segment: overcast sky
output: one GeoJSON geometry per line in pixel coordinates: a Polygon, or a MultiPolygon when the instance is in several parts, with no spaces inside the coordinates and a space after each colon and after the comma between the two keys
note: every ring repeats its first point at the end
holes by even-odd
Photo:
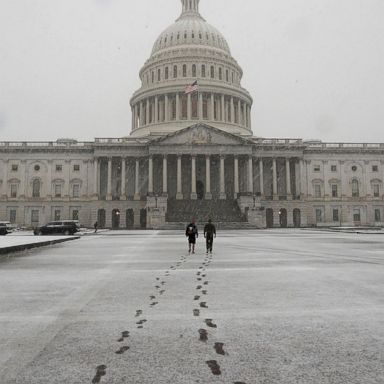
{"type": "MultiPolygon", "coordinates": [[[[384,0],[200,0],[200,11],[207,21],[221,31],[228,41],[233,55],[244,70],[243,85],[254,98],[252,117],[254,135],[266,137],[294,137],[327,141],[345,141],[384,142],[384,0]]],[[[131,127],[129,100],[133,92],[140,87],[138,72],[151,53],[152,45],[159,34],[179,16],[181,9],[181,0],[0,0],[0,140],[52,140],[64,137],[91,140],[96,137],[120,137],[129,135],[131,127]]]]}

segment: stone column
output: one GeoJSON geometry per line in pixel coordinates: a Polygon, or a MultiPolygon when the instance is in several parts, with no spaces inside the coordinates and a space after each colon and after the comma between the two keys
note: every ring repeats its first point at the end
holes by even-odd
{"type": "Polygon", "coordinates": [[[141,196],[140,195],[139,180],[140,164],[139,159],[136,159],[135,176],[135,189],[134,200],[140,200],[141,196]]]}
{"type": "Polygon", "coordinates": [[[203,119],[203,94],[199,92],[198,95],[198,119],[201,120],[203,119]]]}
{"type": "Polygon", "coordinates": [[[240,191],[239,178],[239,160],[237,156],[235,156],[234,159],[234,198],[237,199],[240,191]]]}
{"type": "Polygon", "coordinates": [[[262,197],[263,197],[265,193],[264,188],[264,173],[263,164],[263,160],[261,157],[259,160],[259,169],[260,187],[260,193],[262,197]]]}
{"type": "Polygon", "coordinates": [[[191,161],[191,198],[192,200],[196,200],[197,199],[196,186],[196,157],[194,156],[192,156],[191,161]]]}
{"type": "Polygon", "coordinates": [[[169,121],[169,99],[167,93],[165,96],[165,105],[164,110],[165,108],[164,112],[165,114],[164,118],[164,121],[167,122],[169,121]]]}
{"type": "MultiPolygon", "coordinates": [[[[21,160],[20,179],[19,199],[24,199],[26,196],[25,186],[26,170],[27,164],[26,160],[21,160]]],[[[48,162],[48,169],[47,186],[48,190],[47,197],[51,197],[49,192],[49,188],[52,188],[51,183],[51,178],[49,174],[49,168],[52,166],[49,164],[53,162],[50,159],[48,162]]],[[[7,179],[3,180],[3,183],[7,184],[7,179]]]]}
{"type": "Polygon", "coordinates": [[[241,102],[239,98],[238,103],[238,112],[237,110],[238,118],[238,125],[241,125],[241,102]]]}
{"type": "Polygon", "coordinates": [[[99,163],[98,158],[94,158],[94,181],[93,195],[96,200],[100,199],[99,198],[99,191],[98,178],[99,166],[98,161],[99,163]]]}
{"type": "Polygon", "coordinates": [[[134,111],[134,115],[135,119],[134,122],[134,127],[137,128],[138,128],[138,106],[139,105],[135,104],[134,111]]]}
{"type": "Polygon", "coordinates": [[[176,116],[175,120],[177,121],[180,120],[180,98],[179,93],[176,93],[176,116]]]}
{"type": "Polygon", "coordinates": [[[110,156],[108,159],[108,167],[107,184],[107,195],[106,199],[108,200],[112,200],[112,159],[110,156]]]}
{"type": "Polygon", "coordinates": [[[247,120],[248,124],[247,127],[250,128],[251,126],[251,108],[252,107],[248,106],[247,111],[247,120]]]}
{"type": "MultiPolygon", "coordinates": [[[[300,196],[300,199],[303,199],[306,194],[305,193],[305,185],[306,183],[304,177],[305,179],[305,170],[304,159],[299,159],[299,180],[300,188],[299,192],[300,196]]],[[[341,194],[341,191],[340,192],[341,194]]]]}
{"type": "Polygon", "coordinates": [[[251,194],[255,193],[254,192],[253,179],[253,157],[251,156],[249,156],[248,161],[248,192],[251,194]]]}
{"type": "Polygon", "coordinates": [[[144,116],[143,109],[144,111],[143,105],[143,101],[141,101],[140,104],[140,109],[139,124],[141,128],[144,124],[144,116]]]}
{"type": "Polygon", "coordinates": [[[220,194],[219,198],[223,200],[226,199],[225,186],[225,160],[224,156],[220,156],[220,194]]]}
{"type": "Polygon", "coordinates": [[[221,96],[221,121],[225,122],[225,99],[223,93],[221,96]]]}
{"type": "Polygon", "coordinates": [[[121,193],[120,200],[126,200],[126,160],[123,156],[122,160],[121,173],[121,193]]]}
{"type": "Polygon", "coordinates": [[[190,92],[187,96],[187,120],[191,120],[192,118],[192,105],[191,94],[190,92]]]}
{"type": "Polygon", "coordinates": [[[150,115],[149,113],[150,109],[149,106],[150,108],[149,98],[147,98],[146,103],[146,120],[145,125],[149,125],[149,119],[150,115]]]}
{"type": "Polygon", "coordinates": [[[292,199],[291,187],[291,183],[290,166],[290,159],[288,158],[286,158],[286,187],[287,199],[290,200],[292,199]]]}
{"type": "Polygon", "coordinates": [[[168,156],[164,155],[163,160],[163,195],[167,195],[168,191],[168,186],[167,177],[167,157],[168,156]]]}
{"type": "Polygon", "coordinates": [[[273,158],[273,199],[276,200],[278,199],[278,195],[277,180],[277,165],[276,158],[273,158]]]}
{"type": "Polygon", "coordinates": [[[247,105],[244,101],[243,106],[243,124],[242,124],[245,128],[247,124],[247,105]]]}
{"type": "Polygon", "coordinates": [[[148,193],[149,195],[153,194],[153,158],[151,155],[148,160],[148,193]]]}
{"type": "Polygon", "coordinates": [[[158,96],[155,96],[155,104],[154,111],[155,115],[154,119],[154,123],[158,123],[159,119],[159,115],[158,100],[158,96]]]}
{"type": "Polygon", "coordinates": [[[215,111],[214,94],[215,93],[211,93],[211,99],[210,97],[211,103],[211,109],[210,111],[211,115],[210,120],[213,121],[214,121],[215,111]]]}
{"type": "Polygon", "coordinates": [[[181,156],[178,156],[177,161],[177,190],[176,199],[181,200],[183,199],[182,188],[182,181],[181,177],[182,169],[182,160],[181,156]]]}
{"type": "Polygon", "coordinates": [[[233,97],[231,97],[230,102],[230,109],[231,115],[230,122],[233,123],[235,122],[235,118],[234,113],[235,115],[234,108],[234,101],[233,97]]]}
{"type": "MultiPolygon", "coordinates": [[[[48,160],[48,167],[47,184],[47,188],[48,192],[47,193],[47,197],[48,199],[52,198],[52,170],[53,162],[52,160],[48,160]]],[[[24,177],[24,183],[26,180],[25,175],[24,177]]],[[[25,196],[27,195],[26,191],[24,191],[25,196]]]]}
{"type": "Polygon", "coordinates": [[[210,156],[206,156],[206,191],[205,198],[206,200],[210,200],[212,199],[211,186],[211,181],[210,160],[210,156]]]}

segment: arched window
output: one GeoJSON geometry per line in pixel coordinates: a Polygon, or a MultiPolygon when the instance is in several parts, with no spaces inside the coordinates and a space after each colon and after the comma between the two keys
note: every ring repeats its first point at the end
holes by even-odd
{"type": "Polygon", "coordinates": [[[34,181],[33,179],[32,192],[32,197],[33,197],[37,198],[41,196],[40,195],[41,184],[39,179],[35,179],[34,181]]]}
{"type": "Polygon", "coordinates": [[[201,75],[204,79],[206,76],[206,66],[203,64],[201,68],[201,75]]]}
{"type": "Polygon", "coordinates": [[[183,66],[183,77],[187,77],[187,67],[185,63],[183,66]]]}
{"type": "Polygon", "coordinates": [[[151,74],[151,80],[153,84],[154,82],[154,71],[152,71],[151,74]]]}
{"type": "Polygon", "coordinates": [[[359,197],[359,184],[358,180],[354,179],[352,181],[352,197],[359,197]]]}
{"type": "Polygon", "coordinates": [[[158,69],[158,74],[157,78],[158,76],[157,80],[160,81],[161,79],[161,71],[162,70],[158,69]]]}
{"type": "Polygon", "coordinates": [[[176,64],[173,68],[173,77],[176,78],[177,78],[178,72],[177,74],[178,70],[176,64]]]}
{"type": "Polygon", "coordinates": [[[226,81],[229,82],[229,72],[227,68],[226,73],[226,81]]]}
{"type": "Polygon", "coordinates": [[[196,66],[194,63],[192,66],[192,77],[196,77],[196,66]]]}
{"type": "Polygon", "coordinates": [[[215,73],[214,66],[211,66],[210,70],[210,74],[211,78],[214,78],[215,77],[215,73]]]}
{"type": "Polygon", "coordinates": [[[219,71],[219,80],[222,80],[222,69],[220,66],[219,71]]]}
{"type": "Polygon", "coordinates": [[[169,74],[169,70],[167,66],[165,69],[165,79],[168,80],[169,74]]]}

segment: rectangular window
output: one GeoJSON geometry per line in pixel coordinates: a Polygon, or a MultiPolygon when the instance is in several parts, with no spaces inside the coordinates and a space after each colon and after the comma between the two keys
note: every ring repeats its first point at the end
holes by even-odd
{"type": "Polygon", "coordinates": [[[339,220],[339,210],[337,209],[333,209],[333,220],[334,222],[338,222],[339,220]]]}
{"type": "Polygon", "coordinates": [[[75,164],[73,167],[73,170],[76,171],[80,171],[80,165],[79,164],[75,164]]]}
{"type": "Polygon", "coordinates": [[[338,188],[337,184],[334,184],[331,186],[332,190],[332,196],[333,198],[337,198],[338,196],[338,188]]]}
{"type": "Polygon", "coordinates": [[[39,210],[32,210],[31,213],[31,223],[36,225],[37,224],[39,223],[39,210]]]}
{"type": "Polygon", "coordinates": [[[55,197],[61,197],[62,193],[62,185],[60,184],[55,184],[55,197]]]}
{"type": "Polygon", "coordinates": [[[380,197],[380,188],[379,184],[374,184],[373,187],[373,193],[374,197],[380,197]]]}
{"type": "Polygon", "coordinates": [[[11,184],[10,188],[11,187],[10,193],[11,191],[11,198],[16,198],[17,196],[17,184],[11,184]]]}
{"type": "Polygon", "coordinates": [[[360,209],[354,209],[353,214],[353,218],[354,222],[360,222],[361,220],[360,209]]]}
{"type": "Polygon", "coordinates": [[[15,224],[16,223],[17,211],[16,209],[12,209],[10,210],[9,221],[13,224],[15,224]]]}
{"type": "Polygon", "coordinates": [[[78,184],[74,184],[73,187],[73,196],[74,198],[78,198],[80,195],[80,185],[78,184]]]}
{"type": "Polygon", "coordinates": [[[202,65],[201,70],[201,74],[204,79],[206,76],[206,69],[205,65],[202,65]]]}
{"type": "Polygon", "coordinates": [[[16,164],[12,164],[11,169],[13,172],[19,171],[18,170],[18,165],[16,164]]]}
{"type": "Polygon", "coordinates": [[[373,165],[372,168],[373,173],[374,172],[378,172],[378,165],[373,165]]]}
{"type": "Polygon", "coordinates": [[[56,172],[61,172],[63,170],[63,166],[61,164],[57,164],[56,167],[56,172]]]}
{"type": "Polygon", "coordinates": [[[55,210],[54,213],[54,219],[55,221],[59,221],[61,218],[61,210],[55,210]]]}
{"type": "Polygon", "coordinates": [[[77,210],[73,210],[72,213],[72,220],[79,220],[79,211],[77,210]]]}
{"type": "Polygon", "coordinates": [[[379,209],[375,209],[374,213],[375,217],[375,222],[381,222],[381,210],[379,209]]]}
{"type": "Polygon", "coordinates": [[[321,196],[321,185],[317,184],[314,186],[315,190],[315,196],[316,198],[320,198],[321,196]]]}
{"type": "Polygon", "coordinates": [[[314,172],[320,172],[320,165],[314,165],[314,172]]]}
{"type": "Polygon", "coordinates": [[[323,222],[323,214],[322,209],[318,209],[320,208],[316,209],[316,222],[319,223],[323,222]]]}
{"type": "Polygon", "coordinates": [[[331,172],[337,172],[337,166],[336,165],[332,165],[331,168],[331,172]]]}

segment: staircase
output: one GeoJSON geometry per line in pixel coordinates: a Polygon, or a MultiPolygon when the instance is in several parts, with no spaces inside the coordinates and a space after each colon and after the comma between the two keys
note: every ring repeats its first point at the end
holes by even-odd
{"type": "Polygon", "coordinates": [[[194,219],[199,223],[205,223],[210,217],[214,223],[222,223],[223,226],[226,222],[230,228],[247,224],[246,217],[241,212],[236,200],[168,200],[168,208],[166,217],[166,221],[168,225],[172,226],[172,223],[187,223],[194,219]]]}

